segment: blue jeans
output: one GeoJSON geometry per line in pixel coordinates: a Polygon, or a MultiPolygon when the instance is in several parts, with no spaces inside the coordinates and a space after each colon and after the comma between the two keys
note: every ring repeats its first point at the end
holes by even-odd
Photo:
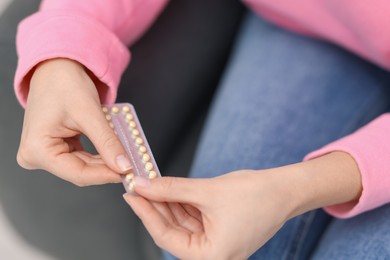
{"type": "MultiPolygon", "coordinates": [[[[230,61],[215,97],[203,132],[190,175],[195,178],[202,177],[211,177],[242,169],[261,169],[280,166],[298,162],[309,152],[350,133],[389,109],[390,74],[367,62],[331,44],[293,34],[271,25],[251,13],[245,19],[230,61]]],[[[390,259],[390,206],[383,207],[347,220],[334,219],[320,210],[312,211],[292,219],[267,243],[249,259],[390,259]]],[[[172,257],[165,253],[167,260],[172,257]]]]}

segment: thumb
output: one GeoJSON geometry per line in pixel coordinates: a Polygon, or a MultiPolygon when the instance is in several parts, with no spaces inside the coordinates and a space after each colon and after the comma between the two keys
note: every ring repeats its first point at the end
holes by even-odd
{"type": "Polygon", "coordinates": [[[187,203],[196,204],[200,198],[206,192],[202,192],[204,184],[202,179],[195,179],[175,177],[165,177],[157,178],[152,180],[142,177],[136,176],[134,180],[135,187],[134,185],[135,192],[144,197],[150,200],[161,202],[172,202],[187,203]]]}
{"type": "Polygon", "coordinates": [[[132,167],[131,163],[119,139],[115,134],[113,130],[109,126],[105,118],[99,107],[99,109],[88,115],[88,120],[81,120],[80,126],[82,131],[91,141],[102,158],[105,163],[113,170],[117,172],[122,173],[129,171],[132,167]]]}

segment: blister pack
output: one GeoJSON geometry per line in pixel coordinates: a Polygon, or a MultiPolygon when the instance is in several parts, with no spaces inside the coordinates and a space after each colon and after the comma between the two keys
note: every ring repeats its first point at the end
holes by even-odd
{"type": "Polygon", "coordinates": [[[102,106],[102,110],[110,126],[118,137],[126,151],[132,163],[133,169],[122,178],[122,182],[127,192],[133,192],[134,187],[133,178],[136,176],[140,176],[151,179],[161,176],[154,158],[133,106],[128,103],[117,103],[119,104],[107,105],[102,106]]]}

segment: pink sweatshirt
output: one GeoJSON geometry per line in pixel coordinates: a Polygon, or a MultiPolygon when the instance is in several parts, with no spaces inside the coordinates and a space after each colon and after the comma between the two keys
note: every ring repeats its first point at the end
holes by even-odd
{"type": "MultiPolygon", "coordinates": [[[[75,0],[63,0],[47,1],[43,0],[40,11],[22,21],[19,26],[17,37],[17,49],[19,60],[15,78],[15,90],[19,101],[25,106],[31,75],[34,67],[41,61],[58,57],[63,57],[77,60],[88,68],[103,82],[110,86],[103,102],[110,103],[115,101],[117,90],[121,76],[130,59],[130,54],[127,47],[137,40],[150,25],[166,5],[167,0],[95,0],[93,5],[91,1],[75,0]]],[[[246,0],[245,3],[260,15],[274,23],[299,33],[328,40],[346,48],[386,69],[390,69],[390,29],[385,25],[390,25],[390,0],[376,0],[374,5],[371,0],[246,0]]],[[[327,207],[327,211],[334,216],[342,218],[351,217],[390,202],[390,114],[386,113],[352,134],[307,155],[304,159],[310,159],[334,151],[343,151],[352,155],[358,164],[362,177],[363,191],[358,203],[348,203],[327,207]]]]}

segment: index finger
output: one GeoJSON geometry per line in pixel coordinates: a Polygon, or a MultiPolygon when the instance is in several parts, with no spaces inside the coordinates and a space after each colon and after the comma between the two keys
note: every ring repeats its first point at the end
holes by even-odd
{"type": "Polygon", "coordinates": [[[186,203],[199,206],[205,193],[204,188],[204,180],[200,179],[196,179],[173,177],[163,177],[150,180],[142,177],[134,177],[135,191],[139,194],[146,198],[154,201],[163,202],[173,202],[186,203]]]}
{"type": "Polygon", "coordinates": [[[176,228],[154,207],[152,203],[143,197],[126,194],[124,197],[128,204],[131,206],[135,213],[141,220],[157,245],[162,248],[168,251],[180,259],[186,259],[190,257],[196,259],[202,259],[196,256],[202,252],[200,247],[205,244],[203,240],[205,239],[204,233],[194,233],[182,228],[176,228]]]}
{"type": "Polygon", "coordinates": [[[99,162],[94,156],[90,154],[88,155],[84,152],[82,156],[78,156],[79,151],[68,153],[64,153],[54,156],[51,160],[50,164],[46,170],[61,178],[74,184],[78,186],[83,186],[104,184],[109,183],[117,183],[121,182],[121,178],[119,174],[113,171],[102,162],[104,161],[99,162]]]}

